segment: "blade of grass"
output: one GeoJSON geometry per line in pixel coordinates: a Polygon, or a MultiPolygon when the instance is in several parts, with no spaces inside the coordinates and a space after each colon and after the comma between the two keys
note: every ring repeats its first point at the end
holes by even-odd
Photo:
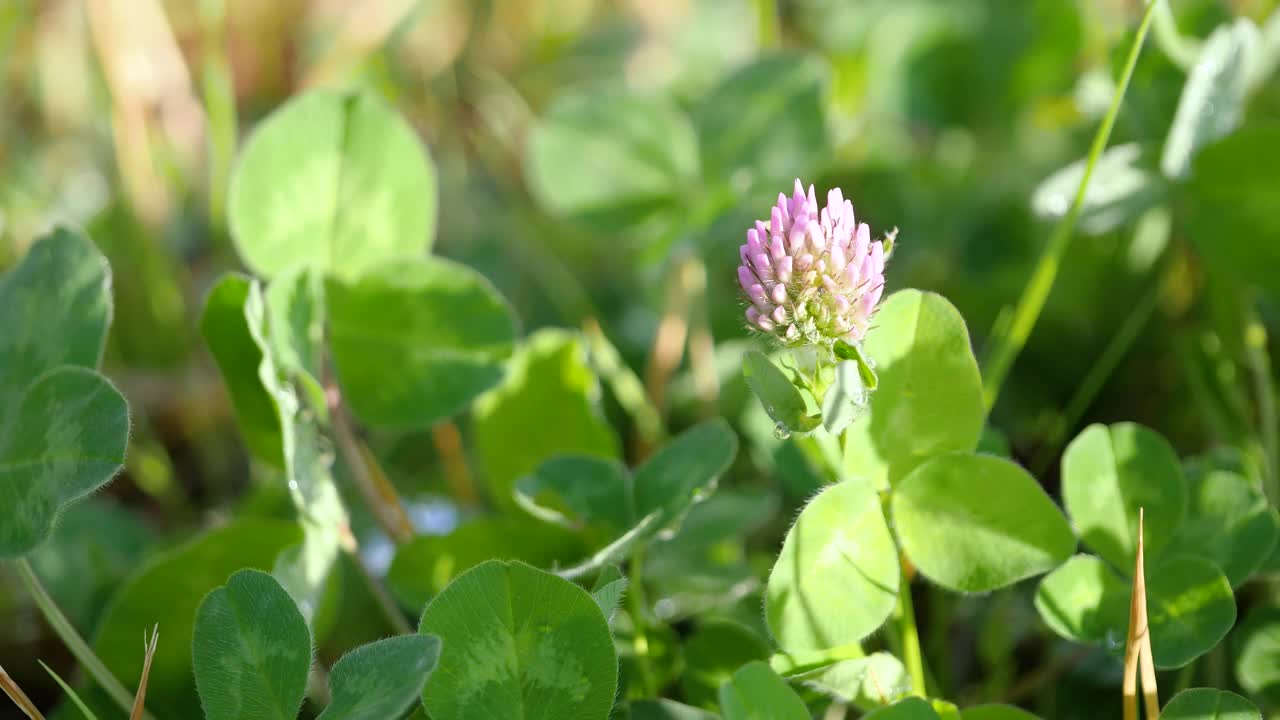
{"type": "Polygon", "coordinates": [[[1267,350],[1268,341],[1266,328],[1253,310],[1249,308],[1246,320],[1245,337],[1245,355],[1255,387],[1257,399],[1259,433],[1264,453],[1264,490],[1272,504],[1280,503],[1280,414],[1277,410],[1275,385],[1272,380],[1270,357],[1267,350]]]}
{"type": "Polygon", "coordinates": [[[38,661],[41,666],[51,676],[88,720],[98,720],[95,715],[87,706],[78,695],[61,677],[42,661],[38,661]]]}
{"type": "Polygon", "coordinates": [[[1157,7],[1162,0],[1150,0],[1133,41],[1109,108],[1094,137],[1081,181],[1069,211],[1058,224],[1047,243],[1015,308],[1007,333],[1003,334],[987,357],[983,373],[985,406],[990,410],[1011,367],[1023,348],[1046,302],[1071,239],[1082,209],[1083,200],[1096,164],[1106,146],[1157,7]]]}
{"type": "Polygon", "coordinates": [[[141,720],[145,710],[144,706],[149,674],[154,656],[158,645],[158,624],[153,627],[149,642],[144,630],[144,664],[134,701],[133,708],[130,715],[130,720],[141,720]]]}
{"type": "MultiPolygon", "coordinates": [[[[18,559],[14,564],[28,592],[54,631],[93,680],[126,712],[132,711],[133,697],[97,656],[62,612],[45,588],[26,559],[18,559]]],[[[144,712],[142,720],[152,720],[151,716],[144,712]]]]}
{"type": "Polygon", "coordinates": [[[0,688],[30,720],[44,720],[44,717],[25,693],[7,673],[4,669],[0,666],[0,688]]]}

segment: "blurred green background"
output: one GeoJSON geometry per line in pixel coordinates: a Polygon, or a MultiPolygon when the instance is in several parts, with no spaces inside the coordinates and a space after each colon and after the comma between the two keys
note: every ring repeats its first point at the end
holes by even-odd
{"type": "MultiPolygon", "coordinates": [[[[116,307],[105,370],[131,401],[135,426],[126,473],[85,511],[68,516],[53,546],[34,559],[81,629],[90,629],[114,587],[151,551],[231,514],[287,515],[287,499],[248,461],[217,372],[196,330],[204,295],[219,273],[239,267],[225,225],[226,180],[237,148],[254,123],[297,91],[314,86],[362,86],[379,93],[418,129],[437,166],[441,210],[435,252],[480,269],[511,300],[527,331],[546,326],[601,328],[645,382],[667,422],[676,429],[704,415],[750,415],[736,360],[746,337],[733,273],[746,228],[796,176],[824,191],[838,185],[877,235],[900,228],[888,288],[916,287],[941,292],[963,312],[981,360],[1076,185],[1044,180],[1087,153],[1142,10],[1138,0],[128,0],[2,0],[0,12],[0,268],[8,267],[56,220],[84,226],[112,261],[116,307]]],[[[1261,468],[1275,439],[1275,358],[1280,320],[1280,30],[1275,0],[1177,0],[1155,21],[1110,144],[1133,144],[1131,160],[1095,176],[1103,188],[1068,250],[1052,294],[992,413],[989,448],[1006,447],[1053,491],[1062,444],[1089,421],[1135,420],[1166,434],[1183,455],[1230,446],[1261,468]],[[1261,70],[1224,138],[1199,155],[1183,178],[1166,177],[1159,164],[1197,44],[1237,17],[1254,20],[1261,70]]],[[[927,652],[957,657],[948,685],[959,699],[1002,697],[1028,668],[1048,662],[1056,650],[1039,642],[1030,603],[960,601],[950,611],[974,622],[927,640],[927,652]]],[[[67,671],[71,662],[0,568],[0,659],[30,692],[52,703],[56,689],[29,657],[67,671]]],[[[427,431],[370,437],[406,498],[446,496],[448,468],[427,431]]],[[[742,484],[785,489],[757,545],[766,563],[789,516],[813,486],[786,458],[759,460],[742,484]]],[[[625,438],[639,434],[611,395],[606,408],[625,438]]]]}

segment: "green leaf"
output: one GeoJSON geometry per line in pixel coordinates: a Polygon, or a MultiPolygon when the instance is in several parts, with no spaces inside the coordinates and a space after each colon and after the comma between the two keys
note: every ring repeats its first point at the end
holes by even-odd
{"type": "Polygon", "coordinates": [[[50,534],[58,514],[66,504],[79,499],[105,485],[123,465],[129,433],[128,404],[111,383],[91,369],[65,365],[38,376],[7,410],[0,425],[0,558],[23,556],[43,542],[50,534]]]}
{"type": "Polygon", "coordinates": [[[747,627],[731,620],[713,618],[699,623],[697,627],[684,643],[683,654],[685,664],[680,683],[683,698],[690,703],[703,707],[714,707],[722,684],[731,681],[736,670],[749,662],[769,659],[770,648],[764,639],[747,627]]]}
{"type": "Polygon", "coordinates": [[[1178,530],[1166,553],[1193,555],[1212,561],[1224,571],[1233,587],[1238,587],[1262,566],[1280,538],[1280,515],[1267,501],[1262,492],[1243,476],[1234,472],[1210,467],[1191,469],[1188,474],[1189,496],[1186,520],[1178,530]]]}
{"type": "Polygon", "coordinates": [[[559,454],[578,453],[608,458],[618,457],[618,441],[598,409],[600,391],[597,380],[587,363],[583,341],[579,335],[558,330],[541,330],[528,337],[511,360],[503,383],[477,400],[473,410],[473,430],[477,459],[484,472],[491,500],[502,509],[515,509],[512,491],[517,479],[534,471],[542,461],[559,454]]]}
{"type": "Polygon", "coordinates": [[[791,432],[808,432],[814,429],[822,422],[822,418],[810,414],[805,401],[799,390],[786,375],[762,352],[751,350],[744,355],[743,374],[747,383],[771,418],[791,432]]]}
{"type": "Polygon", "coordinates": [[[756,660],[748,663],[734,673],[730,680],[721,685],[719,695],[721,710],[724,720],[810,720],[811,716],[801,698],[765,662],[756,660]]]}
{"type": "Polygon", "coordinates": [[[297,525],[271,520],[246,518],[203,534],[184,545],[153,558],[121,587],[104,613],[92,642],[94,650],[118,678],[139,678],[144,656],[138,645],[139,629],[159,624],[166,636],[176,641],[159,643],[148,683],[147,708],[158,717],[188,717],[199,704],[192,676],[192,654],[190,645],[177,639],[192,637],[197,607],[208,592],[224,583],[230,574],[242,568],[269,569],[281,549],[302,539],[297,525]]]}
{"type": "Polygon", "coordinates": [[[110,269],[106,260],[89,239],[80,232],[59,226],[35,242],[19,264],[0,277],[0,369],[0,418],[15,407],[37,376],[62,364],[96,369],[100,363],[112,314],[110,269]]]}
{"type": "Polygon", "coordinates": [[[1124,631],[1128,623],[1130,589],[1122,579],[1098,557],[1090,555],[1076,555],[1044,578],[1040,583],[1035,598],[1035,606],[1041,617],[1053,631],[1063,638],[1091,644],[1101,645],[1115,651],[1123,646],[1126,636],[1124,631]]]}
{"type": "MultiPolygon", "coordinates": [[[[1162,177],[1140,165],[1144,150],[1137,142],[1109,147],[1097,160],[1081,208],[1079,227],[1088,234],[1099,234],[1108,232],[1136,218],[1144,211],[1161,201],[1168,191],[1167,184],[1162,177]]],[[[1057,220],[1065,216],[1075,197],[1084,173],[1086,162],[1083,158],[1055,172],[1039,184],[1032,197],[1032,208],[1039,217],[1057,220]]]]}
{"type": "Polygon", "coordinates": [[[226,585],[210,592],[197,610],[192,646],[193,670],[206,720],[292,720],[296,718],[305,692],[312,659],[311,636],[306,622],[289,594],[267,573],[252,569],[238,571],[229,578],[226,585]]]}
{"type": "Polygon", "coordinates": [[[635,522],[631,472],[618,460],[584,455],[559,455],[542,462],[531,475],[521,478],[516,484],[514,496],[519,505],[540,519],[567,527],[576,528],[588,523],[600,525],[617,532],[623,531],[635,522]]]}
{"type": "Polygon", "coordinates": [[[929,702],[919,697],[908,697],[889,706],[875,710],[864,716],[864,720],[938,720],[939,716],[929,702]]]}
{"type": "Polygon", "coordinates": [[[49,539],[28,556],[31,565],[57,604],[76,627],[91,628],[95,626],[109,597],[155,546],[159,534],[144,514],[104,494],[96,494],[70,506],[61,514],[49,539]]]}
{"type": "Polygon", "coordinates": [[[258,274],[269,278],[298,265],[351,278],[388,259],[420,256],[429,250],[434,235],[437,207],[435,170],[413,128],[374,96],[321,90],[308,92],[284,104],[256,128],[244,146],[230,179],[228,209],[230,228],[240,257],[258,274]]]}
{"type": "MultiPolygon", "coordinates": [[[[202,327],[236,407],[238,420],[250,446],[258,455],[283,468],[290,495],[305,530],[305,540],[301,546],[287,550],[277,562],[273,572],[296,601],[309,623],[313,618],[328,574],[339,551],[340,537],[349,520],[338,494],[331,473],[332,455],[312,413],[304,411],[293,385],[282,378],[275,351],[293,343],[291,324],[267,328],[269,310],[258,281],[239,275],[226,275],[212,291],[207,302],[202,327]],[[275,330],[286,337],[278,341],[275,330]]],[[[304,368],[295,367],[299,379],[311,377],[304,368]]]]}
{"type": "Polygon", "coordinates": [[[617,685],[617,662],[608,625],[598,606],[586,591],[566,580],[518,562],[494,561],[484,563],[461,575],[426,607],[420,623],[420,632],[438,635],[443,643],[439,667],[424,691],[423,703],[430,716],[460,720],[518,717],[528,720],[604,720],[610,714],[617,685]]]}
{"type": "Polygon", "coordinates": [[[1187,490],[1180,463],[1174,451],[1159,434],[1133,423],[1121,423],[1110,426],[1091,425],[1079,434],[1067,447],[1062,460],[1062,490],[1067,511],[1081,539],[1105,559],[1126,573],[1131,572],[1136,551],[1138,510],[1145,507],[1145,550],[1148,557],[1157,557],[1186,516],[1187,490]]]}
{"type": "Polygon", "coordinates": [[[417,612],[446,587],[449,582],[464,572],[488,560],[496,558],[520,560],[538,566],[555,566],[579,559],[583,552],[581,540],[569,531],[522,517],[482,516],[464,522],[445,536],[418,536],[398,548],[387,574],[388,587],[405,607],[417,612]]]}
{"type": "Polygon", "coordinates": [[[737,437],[726,421],[719,417],[692,427],[671,440],[635,470],[633,485],[635,497],[634,504],[636,516],[640,518],[656,511],[659,516],[658,525],[664,528],[681,519],[690,506],[705,494],[713,491],[720,476],[727,471],[736,456],[738,445],[737,437]]]}
{"type": "Polygon", "coordinates": [[[961,713],[963,720],[1038,720],[1035,715],[1019,708],[1010,705],[988,704],[965,708],[961,713]]]}
{"type": "Polygon", "coordinates": [[[874,388],[874,384],[868,386],[868,377],[874,380],[876,376],[872,370],[870,376],[864,372],[864,368],[870,371],[867,365],[856,360],[845,360],[836,364],[834,371],[834,381],[826,388],[822,405],[822,423],[827,432],[837,437],[853,422],[866,413],[869,392],[874,388]]]}
{"type": "Polygon", "coordinates": [[[1195,688],[1182,691],[1173,697],[1164,708],[1160,715],[1161,720],[1262,720],[1262,715],[1247,699],[1230,692],[1208,688],[1195,688]]]}
{"type": "Polygon", "coordinates": [[[607,621],[612,619],[617,609],[628,586],[629,581],[616,566],[609,565],[602,570],[596,580],[590,592],[593,599],[600,608],[607,621]]]}
{"type": "Polygon", "coordinates": [[[694,120],[702,150],[703,164],[708,178],[724,178],[740,187],[788,182],[793,178],[812,174],[822,160],[827,144],[825,117],[825,68],[812,57],[796,55],[777,55],[760,59],[739,69],[701,99],[694,109],[694,120]]]}
{"type": "Polygon", "coordinates": [[[628,707],[629,714],[625,717],[629,720],[720,720],[717,716],[703,710],[666,699],[656,699],[654,700],[640,700],[632,701],[628,707]]]}
{"type": "Polygon", "coordinates": [[[888,652],[876,652],[861,658],[843,660],[823,668],[803,674],[797,678],[807,686],[846,704],[851,704],[865,711],[888,704],[905,696],[911,692],[911,680],[902,662],[888,652]]]}
{"type": "Polygon", "coordinates": [[[602,223],[631,224],[654,212],[683,202],[684,195],[697,181],[699,172],[697,141],[691,123],[678,107],[659,97],[651,97],[615,89],[594,89],[559,95],[531,130],[525,165],[527,182],[537,203],[555,215],[585,217],[602,223]]]}
{"type": "MultiPolygon", "coordinates": [[[[737,437],[723,419],[715,419],[690,428],[664,446],[637,469],[632,477],[611,478],[601,492],[614,492],[612,501],[619,507],[610,516],[623,513],[633,525],[586,561],[559,572],[562,577],[575,578],[595,571],[610,563],[616,562],[637,547],[649,542],[658,533],[678,526],[692,507],[714,491],[719,478],[730,466],[737,452],[737,437]]],[[[537,505],[535,513],[545,517],[551,512],[537,505]]],[[[580,498],[582,490],[569,493],[580,498]]],[[[568,477],[557,484],[567,485],[568,477]]],[[[608,503],[602,497],[597,504],[608,503]]]]}
{"type": "Polygon", "coordinates": [[[326,289],[330,349],[344,397],[356,415],[369,424],[397,427],[421,427],[455,415],[503,378],[503,361],[511,354],[516,334],[516,322],[508,304],[484,277],[464,266],[446,260],[421,258],[379,265],[353,281],[330,280],[326,289]]]}
{"type": "MultiPolygon", "coordinates": [[[[1236,608],[1230,586],[1222,572],[1210,562],[1196,557],[1178,556],[1147,568],[1146,577],[1149,623],[1154,661],[1157,668],[1168,669],[1181,667],[1213,648],[1225,636],[1235,622],[1236,608]]],[[[1128,624],[1129,584],[1110,571],[1101,560],[1088,556],[1078,556],[1044,579],[1037,593],[1036,605],[1042,617],[1056,633],[1070,639],[1102,645],[1114,654],[1122,650],[1128,624]]]]}
{"type": "Polygon", "coordinates": [[[1189,72],[1165,144],[1161,167],[1166,176],[1179,179],[1186,174],[1198,149],[1232,132],[1242,120],[1252,64],[1255,60],[1259,38],[1258,28],[1248,18],[1239,18],[1233,24],[1220,26],[1209,36],[1198,54],[1196,64],[1189,72]]]}
{"type": "Polygon", "coordinates": [[[897,549],[885,521],[877,494],[867,482],[846,481],[826,489],[807,504],[788,533],[767,585],[765,608],[767,624],[781,649],[793,653],[824,649],[856,643],[881,626],[896,605],[900,576],[897,549]]]}
{"type": "Polygon", "coordinates": [[[1182,667],[1213,648],[1224,638],[1236,621],[1236,607],[1230,584],[1220,569],[1207,560],[1191,557],[1175,557],[1147,570],[1148,617],[1152,640],[1153,659],[1157,668],[1166,669],[1182,667]]]}
{"type": "Polygon", "coordinates": [[[1275,706],[1280,705],[1280,608],[1272,606],[1260,606],[1250,612],[1243,622],[1233,631],[1231,644],[1235,660],[1235,675],[1241,687],[1253,696],[1262,700],[1266,705],[1275,706]]]}
{"type": "Polygon", "coordinates": [[[271,355],[281,370],[292,376],[305,377],[310,382],[318,385],[324,337],[323,283],[314,271],[302,268],[282,273],[266,286],[266,303],[271,355]]]}
{"type": "Polygon", "coordinates": [[[945,452],[972,452],[981,436],[985,415],[981,394],[981,381],[965,324],[959,312],[942,296],[915,290],[900,290],[887,298],[877,313],[875,327],[864,341],[864,353],[875,362],[880,384],[870,400],[870,414],[847,428],[846,472],[871,480],[877,488],[895,484],[922,461],[945,452]]]}
{"type": "Polygon", "coordinates": [[[261,308],[262,299],[259,289],[249,277],[238,274],[227,274],[222,277],[207,296],[200,324],[202,333],[220,371],[234,408],[237,422],[249,449],[259,458],[277,467],[283,467],[283,439],[280,414],[277,405],[259,375],[264,358],[264,353],[249,324],[250,294],[254,295],[254,304],[261,308]]]}
{"type": "Polygon", "coordinates": [[[333,667],[329,675],[329,684],[332,691],[332,701],[316,720],[383,720],[401,717],[407,708],[417,703],[425,683],[437,664],[441,649],[440,639],[430,635],[408,635],[388,638],[361,646],[343,656],[333,667]]]}
{"type": "Polygon", "coordinates": [[[1196,156],[1192,175],[1181,211],[1186,213],[1188,232],[1206,263],[1232,285],[1247,283],[1265,288],[1274,296],[1280,295],[1280,275],[1272,270],[1280,264],[1280,243],[1259,240],[1280,236],[1280,214],[1274,213],[1274,199],[1280,190],[1280,176],[1273,169],[1280,165],[1280,124],[1273,121],[1248,125],[1205,148],[1196,156]]]}
{"type": "Polygon", "coordinates": [[[893,518],[899,540],[908,557],[929,580],[958,592],[987,592],[1048,571],[1063,563],[1074,550],[1077,542],[1063,514],[1030,474],[1013,462],[990,456],[956,453],[936,457],[915,468],[898,486],[892,498],[893,518]]]}

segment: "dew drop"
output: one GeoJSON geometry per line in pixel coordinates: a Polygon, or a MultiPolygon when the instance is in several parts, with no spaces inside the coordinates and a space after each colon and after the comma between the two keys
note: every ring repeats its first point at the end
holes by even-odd
{"type": "Polygon", "coordinates": [[[775,439],[786,440],[791,436],[791,431],[781,422],[775,423],[774,432],[775,439]]]}

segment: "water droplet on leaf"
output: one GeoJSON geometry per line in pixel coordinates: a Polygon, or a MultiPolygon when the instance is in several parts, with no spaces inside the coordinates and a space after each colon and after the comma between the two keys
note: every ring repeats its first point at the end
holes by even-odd
{"type": "Polygon", "coordinates": [[[782,440],[788,439],[791,435],[791,431],[781,421],[775,424],[774,433],[775,438],[782,440]]]}

